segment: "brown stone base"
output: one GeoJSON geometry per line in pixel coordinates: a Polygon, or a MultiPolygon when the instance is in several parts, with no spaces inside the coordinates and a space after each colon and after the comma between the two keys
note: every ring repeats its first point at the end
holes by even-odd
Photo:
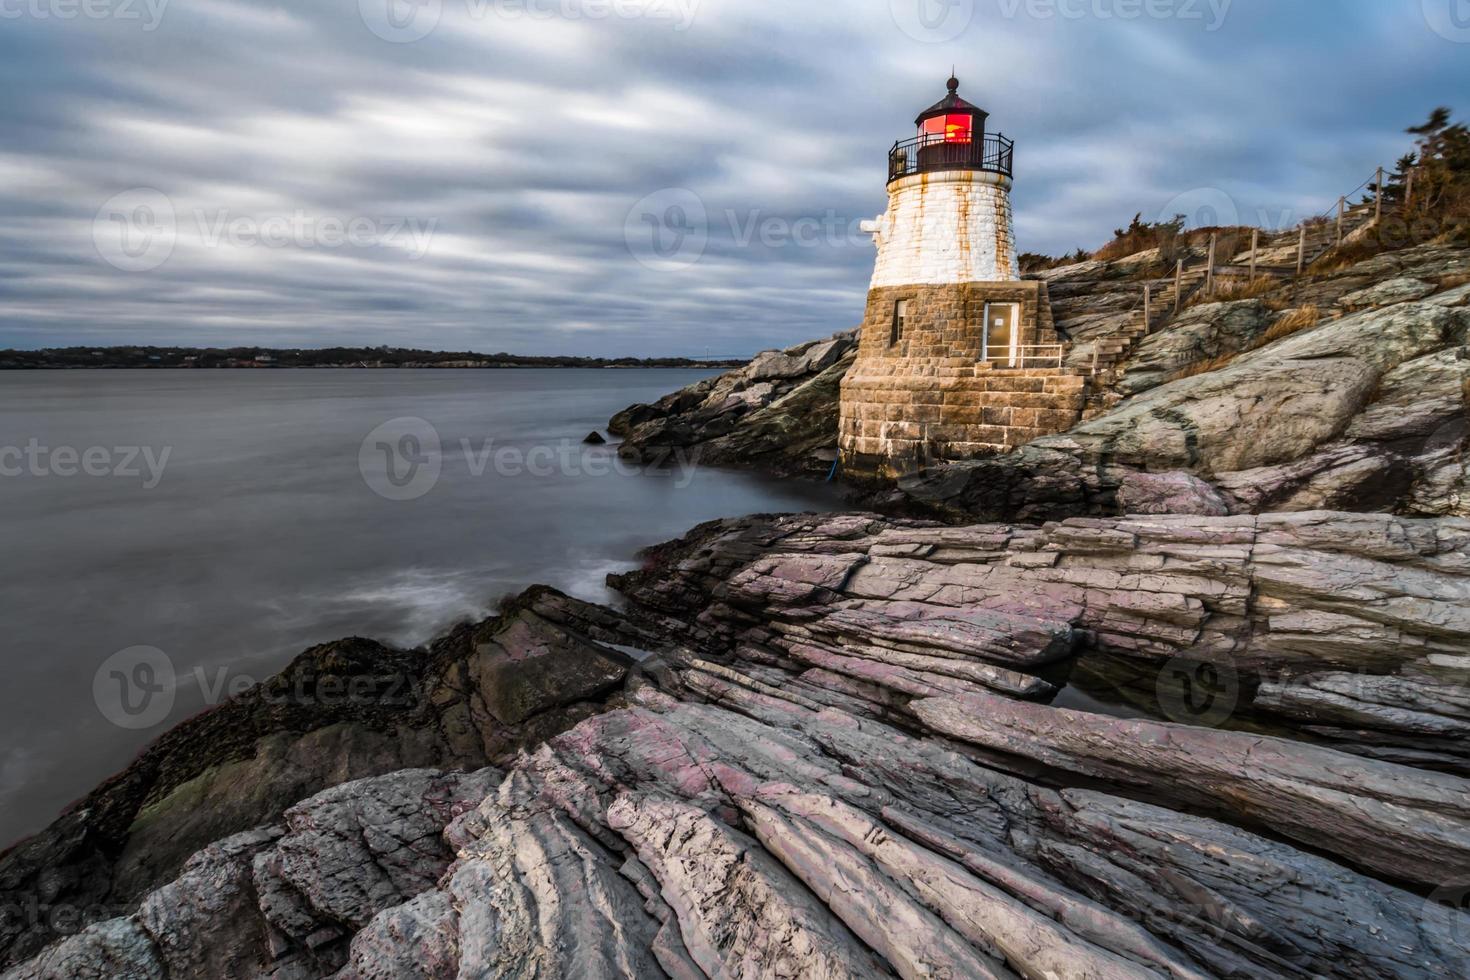
{"type": "Polygon", "coordinates": [[[984,305],[986,301],[1022,303],[1021,344],[1057,344],[1044,283],[1024,281],[886,288],[871,290],[857,359],[842,383],[839,436],[843,472],[849,477],[891,479],[916,470],[935,460],[960,460],[1006,452],[1042,436],[1066,430],[1079,422],[1087,379],[1055,367],[1005,367],[982,362],[984,305]],[[907,300],[908,313],[900,338],[893,338],[892,310],[898,299],[907,300]]]}

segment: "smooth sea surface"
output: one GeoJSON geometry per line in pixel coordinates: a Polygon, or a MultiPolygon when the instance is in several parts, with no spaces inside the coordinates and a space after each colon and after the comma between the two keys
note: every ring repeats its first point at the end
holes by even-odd
{"type": "Polygon", "coordinates": [[[836,509],[841,500],[828,486],[687,465],[640,471],[618,463],[612,446],[583,447],[580,440],[627,404],[652,400],[712,372],[693,370],[320,370],[0,372],[0,665],[0,846],[39,829],[165,730],[233,688],[268,677],[311,644],[355,634],[407,646],[423,643],[459,620],[487,616],[500,598],[541,582],[593,601],[610,600],[604,576],[636,566],[639,548],[675,537],[703,520],[746,513],[836,509]]]}

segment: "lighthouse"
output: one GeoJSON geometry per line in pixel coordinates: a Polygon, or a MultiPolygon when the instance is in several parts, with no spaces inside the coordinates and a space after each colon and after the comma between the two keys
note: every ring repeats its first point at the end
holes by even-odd
{"type": "Polygon", "coordinates": [[[1070,428],[1080,417],[1086,379],[1065,369],[1067,347],[1054,328],[1045,282],[1020,278],[1012,220],[1013,141],[987,130],[989,113],[958,95],[958,79],[950,77],[945,97],[917,115],[915,135],[895,142],[888,153],[887,210],[861,227],[873,236],[877,251],[856,360],[842,383],[838,446],[848,476],[889,478],[909,473],[936,459],[966,459],[1006,452],[1037,437],[1070,428]]]}

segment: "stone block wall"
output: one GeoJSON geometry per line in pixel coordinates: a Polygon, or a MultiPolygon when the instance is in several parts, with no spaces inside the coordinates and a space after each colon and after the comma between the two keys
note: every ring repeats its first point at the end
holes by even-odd
{"type": "Polygon", "coordinates": [[[940,285],[905,285],[870,289],[859,339],[859,361],[870,359],[886,363],[873,365],[874,370],[930,373],[946,359],[960,359],[962,368],[982,358],[984,345],[983,316],[988,302],[1019,303],[1021,308],[1019,344],[1026,345],[1054,344],[1061,342],[1053,322],[1046,282],[1017,280],[1013,282],[968,282],[940,285]],[[902,299],[908,303],[906,328],[896,344],[891,343],[895,304],[902,299]]]}
{"type": "Polygon", "coordinates": [[[895,478],[937,459],[965,459],[1008,451],[1041,436],[1069,429],[1080,420],[1087,380],[1062,368],[1027,365],[1013,368],[982,362],[985,302],[1013,302],[1021,304],[1020,345],[1059,344],[1044,283],[1030,281],[890,286],[870,291],[857,359],[842,383],[839,436],[844,472],[851,477],[895,478]],[[903,336],[892,342],[894,303],[909,301],[903,336]]]}
{"type": "Polygon", "coordinates": [[[974,281],[1019,281],[1019,270],[1012,226],[1012,209],[1009,197],[1010,177],[985,171],[943,171],[906,176],[888,184],[889,206],[877,222],[876,241],[878,252],[870,288],[909,284],[950,284],[974,281]]]}

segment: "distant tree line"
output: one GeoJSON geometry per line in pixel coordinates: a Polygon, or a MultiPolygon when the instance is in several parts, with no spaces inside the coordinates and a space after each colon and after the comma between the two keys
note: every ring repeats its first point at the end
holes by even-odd
{"type": "Polygon", "coordinates": [[[702,360],[679,357],[641,358],[629,357],[607,358],[566,356],[533,356],[502,353],[453,352],[383,347],[335,347],[316,349],[283,349],[258,347],[204,348],[132,346],[50,348],[38,350],[0,350],[0,369],[131,368],[291,368],[316,367],[402,368],[413,367],[530,368],[734,367],[744,364],[744,360],[702,360]]]}

